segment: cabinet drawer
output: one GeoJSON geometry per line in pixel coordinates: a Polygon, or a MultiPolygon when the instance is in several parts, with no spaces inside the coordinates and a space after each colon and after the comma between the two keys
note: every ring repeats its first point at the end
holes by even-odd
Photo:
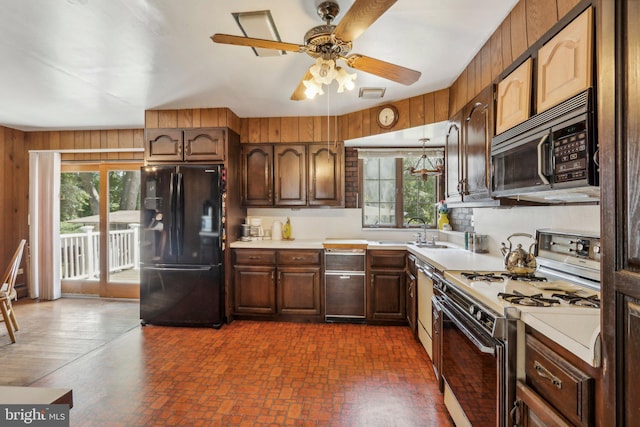
{"type": "Polygon", "coordinates": [[[276,261],[276,252],[269,250],[255,250],[244,249],[240,250],[234,250],[235,264],[246,265],[275,265],[276,261]]]}
{"type": "Polygon", "coordinates": [[[331,252],[325,251],[325,271],[336,271],[359,272],[365,272],[365,252],[354,252],[350,253],[340,252],[331,252]]]}
{"type": "Polygon", "coordinates": [[[370,267],[375,268],[400,269],[404,269],[406,260],[406,251],[398,251],[394,250],[390,251],[381,250],[369,251],[370,267]]]}
{"type": "Polygon", "coordinates": [[[296,250],[288,250],[284,251],[277,251],[277,259],[278,265],[320,265],[321,261],[320,255],[320,251],[310,250],[312,251],[296,250]]]}
{"type": "Polygon", "coordinates": [[[525,367],[526,371],[527,385],[540,395],[568,419],[578,425],[585,426],[593,426],[594,390],[594,379],[532,336],[527,334],[526,342],[525,367]]]}

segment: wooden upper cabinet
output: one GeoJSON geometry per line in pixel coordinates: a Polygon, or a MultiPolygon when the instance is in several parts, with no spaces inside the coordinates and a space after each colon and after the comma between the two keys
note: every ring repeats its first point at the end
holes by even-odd
{"type": "Polygon", "coordinates": [[[192,129],[184,130],[184,161],[224,161],[225,155],[226,130],[222,129],[208,129],[192,129]]]}
{"type": "Polygon", "coordinates": [[[464,126],[463,135],[464,147],[462,193],[463,201],[476,201],[490,198],[489,190],[490,186],[490,152],[493,135],[492,126],[493,98],[492,85],[490,85],[464,108],[464,126]]]}
{"type": "Polygon", "coordinates": [[[532,73],[531,75],[532,60],[529,58],[500,82],[497,87],[496,134],[499,134],[521,123],[530,117],[530,113],[532,73]]]}
{"type": "Polygon", "coordinates": [[[589,7],[541,48],[538,52],[537,83],[537,112],[540,113],[582,91],[591,86],[592,82],[593,54],[593,10],[589,7]]]}
{"type": "Polygon", "coordinates": [[[273,146],[268,144],[259,144],[255,145],[247,144],[242,147],[242,162],[243,174],[242,193],[244,206],[268,206],[273,204],[273,146]]]}
{"type": "Polygon", "coordinates": [[[172,161],[174,162],[183,160],[183,137],[182,130],[178,129],[145,129],[145,156],[148,161],[172,161]]]}
{"type": "Polygon", "coordinates": [[[344,206],[343,190],[344,186],[343,181],[343,171],[344,167],[343,158],[343,147],[341,143],[337,147],[324,144],[312,144],[308,146],[308,175],[309,183],[308,204],[312,206],[344,206]]]}
{"type": "Polygon", "coordinates": [[[460,202],[462,199],[461,169],[462,165],[462,156],[459,154],[462,147],[462,131],[461,127],[462,115],[462,110],[452,117],[449,123],[445,143],[445,170],[446,184],[445,189],[447,202],[460,202]]]}
{"type": "Polygon", "coordinates": [[[307,195],[306,178],[307,174],[306,161],[306,145],[274,145],[274,201],[275,205],[288,206],[297,206],[306,205],[307,201],[307,195]]]}
{"type": "Polygon", "coordinates": [[[221,162],[225,160],[225,149],[227,138],[227,130],[222,128],[195,128],[191,129],[145,129],[145,159],[150,162],[221,162]]]}

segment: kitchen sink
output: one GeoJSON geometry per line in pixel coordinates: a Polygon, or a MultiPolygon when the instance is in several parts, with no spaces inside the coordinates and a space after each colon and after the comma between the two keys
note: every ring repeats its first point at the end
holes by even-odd
{"type": "Polygon", "coordinates": [[[391,241],[383,240],[376,243],[383,245],[400,245],[409,244],[414,245],[420,248],[445,249],[449,246],[430,242],[418,243],[414,241],[391,241]]]}
{"type": "Polygon", "coordinates": [[[445,249],[449,247],[446,245],[430,243],[421,243],[409,242],[407,243],[412,244],[420,248],[440,249],[445,249]]]}

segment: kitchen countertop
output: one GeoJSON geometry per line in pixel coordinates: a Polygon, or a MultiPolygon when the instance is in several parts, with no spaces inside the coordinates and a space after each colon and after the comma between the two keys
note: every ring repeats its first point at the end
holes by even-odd
{"type": "MultiPolygon", "coordinates": [[[[368,249],[380,249],[407,250],[421,260],[431,265],[442,272],[457,270],[486,271],[499,271],[504,270],[504,260],[500,257],[467,251],[452,243],[438,241],[438,245],[446,245],[448,248],[436,248],[420,247],[416,245],[398,241],[369,241],[362,239],[328,239],[324,240],[262,240],[247,242],[236,241],[230,244],[231,248],[288,249],[323,249],[323,243],[366,244],[368,249]]],[[[600,366],[600,345],[599,341],[600,325],[600,311],[596,309],[573,309],[563,312],[526,309],[521,312],[521,321],[530,326],[593,366],[600,366]]]]}

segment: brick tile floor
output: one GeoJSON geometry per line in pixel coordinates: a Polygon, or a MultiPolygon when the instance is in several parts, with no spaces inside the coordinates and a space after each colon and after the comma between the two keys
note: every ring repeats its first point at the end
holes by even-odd
{"type": "Polygon", "coordinates": [[[200,328],[181,328],[150,326],[138,328],[37,381],[34,385],[72,388],[74,397],[71,419],[72,426],[307,426],[381,426],[452,426],[436,384],[430,360],[421,346],[411,335],[408,328],[341,324],[315,324],[247,321],[236,321],[217,330],[200,328]]]}

